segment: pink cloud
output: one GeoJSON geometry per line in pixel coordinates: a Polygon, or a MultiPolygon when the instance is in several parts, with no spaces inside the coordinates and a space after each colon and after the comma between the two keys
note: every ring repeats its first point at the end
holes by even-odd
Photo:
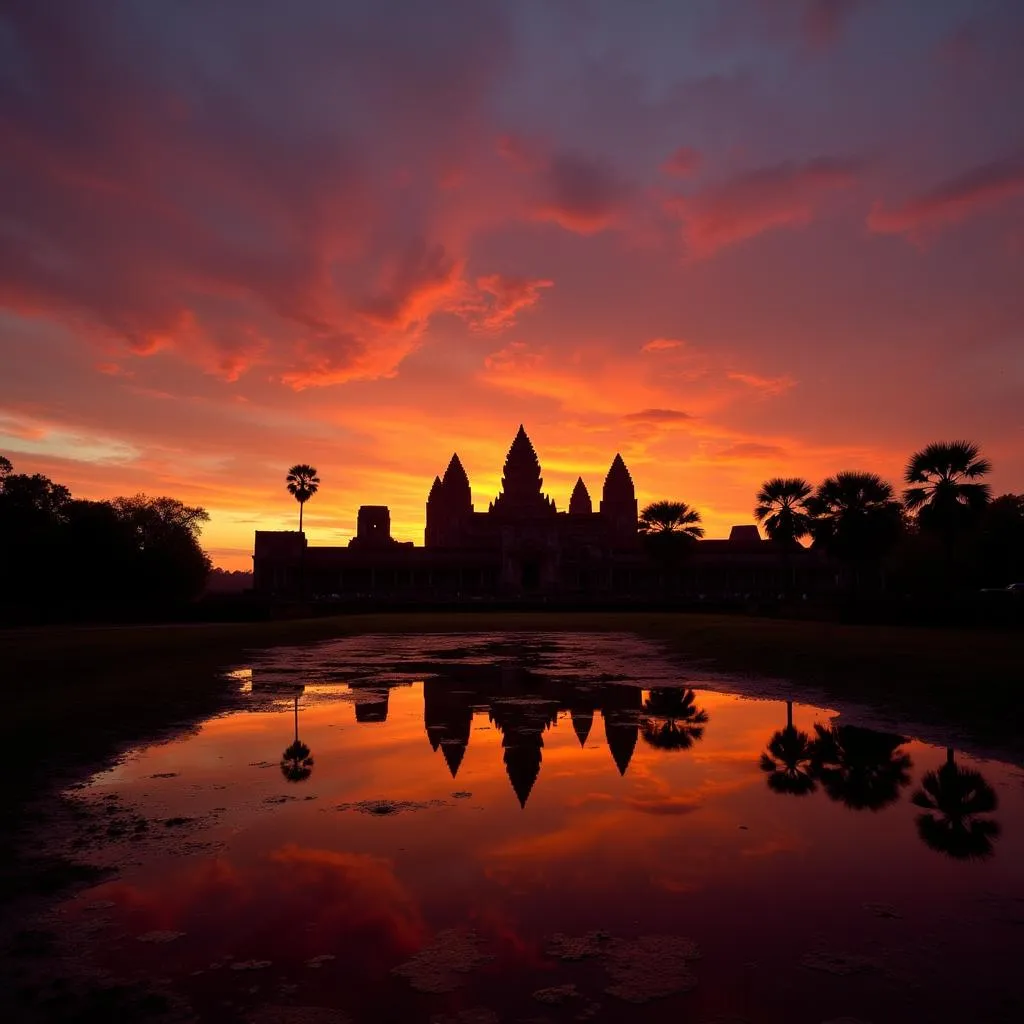
{"type": "Polygon", "coordinates": [[[917,239],[929,231],[960,222],[978,213],[1012,198],[1024,195],[1024,160],[1018,158],[987,163],[974,168],[901,205],[888,209],[877,203],[868,217],[868,225],[871,231],[881,234],[900,234],[917,239]]]}
{"type": "Polygon", "coordinates": [[[672,197],[666,203],[666,209],[684,220],[688,245],[693,254],[702,256],[775,228],[801,226],[810,222],[823,198],[831,191],[851,186],[857,178],[858,166],[852,161],[827,158],[818,158],[801,163],[786,163],[757,169],[719,185],[710,187],[691,196],[672,197]]]}
{"type": "Polygon", "coordinates": [[[803,28],[805,36],[809,43],[816,47],[828,47],[836,42],[845,24],[857,8],[863,5],[863,0],[807,0],[803,16],[803,28]]]}
{"type": "Polygon", "coordinates": [[[661,167],[662,172],[668,175],[678,177],[686,177],[694,173],[702,163],[702,156],[699,151],[691,147],[683,147],[677,148],[661,167]]]}

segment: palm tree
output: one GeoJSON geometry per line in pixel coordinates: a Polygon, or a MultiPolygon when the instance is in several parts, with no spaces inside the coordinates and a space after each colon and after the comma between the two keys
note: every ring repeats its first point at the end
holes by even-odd
{"type": "Polygon", "coordinates": [[[991,499],[991,490],[988,484],[975,482],[991,471],[991,463],[981,456],[979,445],[965,440],[932,443],[912,455],[906,468],[905,479],[908,484],[916,484],[904,491],[903,500],[908,510],[917,513],[922,526],[946,532],[954,531],[987,505],[991,499]]]}
{"type": "Polygon", "coordinates": [[[850,562],[856,567],[855,582],[859,582],[859,569],[864,563],[877,560],[896,542],[903,530],[902,508],[896,500],[893,487],[875,473],[844,471],[823,481],[813,496],[806,501],[809,512],[814,516],[813,529],[815,541],[840,560],[850,562]]]}
{"type": "Polygon", "coordinates": [[[757,504],[754,510],[756,520],[763,523],[770,540],[790,547],[797,541],[811,532],[813,518],[807,507],[807,500],[812,496],[812,486],[803,478],[786,478],[776,477],[765,482],[756,496],[757,504]]]}
{"type": "Polygon", "coordinates": [[[299,520],[299,532],[303,533],[303,512],[304,504],[318,491],[320,482],[316,469],[308,464],[296,464],[290,468],[286,477],[287,489],[295,498],[299,504],[300,511],[299,520]]]}
{"type": "Polygon", "coordinates": [[[976,817],[995,811],[998,805],[996,793],[979,772],[956,765],[953,748],[948,748],[946,761],[938,770],[927,772],[922,780],[921,787],[911,798],[911,803],[927,811],[917,817],[917,826],[920,837],[928,847],[956,859],[983,859],[993,854],[993,842],[1000,834],[1000,825],[993,819],[976,817]]]}
{"type": "Polygon", "coordinates": [[[814,792],[816,785],[813,772],[813,762],[814,746],[808,734],[795,728],[792,721],[792,701],[787,701],[787,724],[785,728],[774,733],[760,759],[760,769],[767,774],[767,785],[775,792],[801,796],[814,792]]]}
{"type": "Polygon", "coordinates": [[[705,724],[709,721],[709,713],[695,705],[695,690],[675,687],[652,688],[643,708],[645,714],[640,723],[640,731],[644,741],[655,748],[667,750],[687,750],[703,737],[705,724]]]}
{"type": "Polygon", "coordinates": [[[868,809],[877,811],[897,800],[901,789],[910,783],[909,770],[912,766],[911,758],[901,749],[905,737],[851,725],[825,727],[816,723],[814,746],[815,773],[830,798],[856,810],[868,809]]]}
{"type": "Polygon", "coordinates": [[[293,742],[284,750],[280,764],[281,771],[286,780],[290,782],[300,782],[310,777],[314,761],[309,747],[298,738],[298,695],[294,697],[295,705],[295,729],[293,742]]]}
{"type": "Polygon", "coordinates": [[[640,532],[651,534],[670,534],[683,535],[692,539],[701,539],[704,535],[704,529],[700,526],[701,518],[700,513],[683,502],[662,500],[653,502],[644,507],[640,514],[638,528],[640,532]]]}

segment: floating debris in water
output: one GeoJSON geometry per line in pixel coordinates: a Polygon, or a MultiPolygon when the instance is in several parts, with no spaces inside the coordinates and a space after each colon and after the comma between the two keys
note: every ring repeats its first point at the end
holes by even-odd
{"type": "Polygon", "coordinates": [[[155,930],[140,935],[136,937],[137,941],[151,943],[165,943],[173,941],[184,936],[184,932],[165,930],[155,930]]]}
{"type": "Polygon", "coordinates": [[[859,955],[826,951],[815,951],[804,955],[800,962],[803,967],[836,975],[843,976],[881,970],[881,963],[876,959],[859,955]]]}
{"type": "Polygon", "coordinates": [[[473,794],[469,791],[460,790],[455,792],[451,793],[452,798],[457,799],[467,799],[472,798],[473,794]]]}
{"type": "Polygon", "coordinates": [[[314,1006],[288,1006],[266,1005],[249,1012],[244,1018],[247,1024],[351,1024],[351,1018],[343,1012],[329,1008],[314,1006]]]}
{"type": "Polygon", "coordinates": [[[579,998],[580,994],[575,984],[569,983],[560,986],[548,987],[533,992],[532,998],[542,1004],[560,1006],[570,1000],[579,998]]]}
{"type": "Polygon", "coordinates": [[[418,811],[440,807],[449,806],[447,801],[436,799],[424,802],[410,801],[397,801],[385,799],[378,799],[344,803],[337,805],[336,810],[341,811],[355,811],[376,816],[387,816],[408,811],[418,811]]]}
{"type": "Polygon", "coordinates": [[[167,779],[179,777],[179,772],[163,772],[161,773],[155,773],[150,776],[151,779],[167,779]]]}
{"type": "Polygon", "coordinates": [[[669,935],[650,935],[631,940],[617,939],[607,945],[605,969],[614,983],[605,989],[606,993],[628,1002],[640,1004],[654,999],[689,991],[697,985],[697,979],[690,969],[691,962],[701,957],[699,946],[689,938],[669,935]]]}
{"type": "Polygon", "coordinates": [[[261,970],[269,967],[273,964],[271,960],[247,960],[245,961],[237,961],[231,964],[231,970],[240,971],[261,970]]]}
{"type": "Polygon", "coordinates": [[[902,915],[892,906],[884,903],[863,903],[863,909],[874,916],[885,919],[901,919],[902,915]]]}
{"type": "Polygon", "coordinates": [[[325,963],[332,961],[336,959],[335,955],[331,954],[322,954],[313,957],[305,961],[305,965],[310,968],[319,968],[325,963]]]}
{"type": "Polygon", "coordinates": [[[480,940],[475,932],[465,932],[449,929],[438,933],[430,944],[406,962],[392,969],[393,974],[406,978],[415,990],[426,993],[444,993],[452,991],[463,983],[463,979],[459,977],[492,960],[492,956],[482,953],[479,948],[480,940]]]}
{"type": "Polygon", "coordinates": [[[608,943],[611,939],[611,935],[604,931],[598,930],[579,937],[572,937],[559,933],[552,935],[547,941],[544,951],[545,955],[565,961],[576,961],[599,956],[604,952],[608,943]]]}

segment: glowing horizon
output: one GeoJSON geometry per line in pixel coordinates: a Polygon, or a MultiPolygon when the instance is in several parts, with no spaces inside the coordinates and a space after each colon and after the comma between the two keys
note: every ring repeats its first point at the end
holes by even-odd
{"type": "Polygon", "coordinates": [[[698,508],[710,538],[751,520],[756,490],[766,477],[797,474],[814,483],[842,469],[875,470],[899,488],[908,455],[931,441],[970,437],[993,462],[992,492],[1024,491],[1024,151],[1021,5],[950,0],[905,8],[862,0],[745,0],[654,5],[641,17],[623,5],[597,3],[585,19],[573,5],[449,2],[440,14],[410,3],[389,12],[319,4],[254,13],[238,0],[209,10],[129,0],[108,11],[16,5],[0,15],[0,105],[10,200],[0,219],[0,446],[19,472],[43,472],[84,498],[169,494],[212,514],[202,540],[218,566],[249,568],[254,529],[296,529],[299,510],[283,485],[290,464],[313,463],[324,483],[304,511],[311,544],[346,543],[361,504],[388,504],[395,537],[422,543],[426,492],[455,451],[466,465],[477,510],[498,495],[503,460],[519,422],[526,425],[559,510],[581,474],[596,504],[613,455],[622,452],[642,503],[668,497],[698,508]]]}

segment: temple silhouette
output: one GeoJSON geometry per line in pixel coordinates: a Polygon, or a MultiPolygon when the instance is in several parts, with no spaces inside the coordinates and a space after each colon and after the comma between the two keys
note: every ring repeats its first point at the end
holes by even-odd
{"type": "Polygon", "coordinates": [[[345,546],[309,546],[304,533],[296,531],[256,531],[253,588],[262,595],[426,600],[500,597],[641,598],[684,586],[707,595],[769,593],[793,584],[808,586],[829,569],[816,554],[801,549],[784,554],[752,525],[734,526],[728,539],[694,541],[683,565],[649,553],[638,530],[638,505],[632,477],[620,453],[615,455],[605,477],[597,510],[581,476],[575,483],[566,511],[558,511],[554,500],[544,492],[541,463],[524,427],[520,426],[505,459],[500,492],[484,511],[475,510],[469,478],[458,455],[453,454],[443,475],[435,476],[426,501],[425,543],[422,547],[392,539],[388,506],[367,504],[358,509],[356,536],[345,546]]]}

